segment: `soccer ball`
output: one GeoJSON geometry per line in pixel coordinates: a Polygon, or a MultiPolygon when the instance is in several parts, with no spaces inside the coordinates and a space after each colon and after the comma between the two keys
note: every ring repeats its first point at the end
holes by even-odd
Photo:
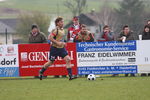
{"type": "Polygon", "coordinates": [[[96,80],[96,76],[93,74],[89,74],[87,78],[87,80],[96,80]]]}

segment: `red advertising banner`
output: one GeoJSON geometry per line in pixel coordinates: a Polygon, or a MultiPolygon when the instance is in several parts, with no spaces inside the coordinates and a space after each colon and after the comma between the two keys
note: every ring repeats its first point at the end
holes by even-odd
{"type": "MultiPolygon", "coordinates": [[[[19,44],[19,48],[18,46],[19,52],[19,71],[20,76],[38,76],[39,71],[45,62],[46,63],[49,59],[49,55],[50,45],[48,44],[19,44]]],[[[64,60],[62,58],[58,57],[55,61],[55,62],[52,66],[48,68],[44,74],[45,75],[67,75],[66,64],[64,60]]],[[[76,44],[74,43],[68,43],[66,47],[67,50],[69,55],[70,55],[71,59],[71,65],[73,69],[73,74],[75,75],[77,74],[77,70],[76,55],[76,44]]]]}

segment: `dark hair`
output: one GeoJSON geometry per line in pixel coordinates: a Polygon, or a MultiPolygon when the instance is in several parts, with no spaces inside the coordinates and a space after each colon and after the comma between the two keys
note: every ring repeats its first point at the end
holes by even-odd
{"type": "Polygon", "coordinates": [[[57,17],[55,21],[55,22],[56,27],[58,22],[63,20],[63,18],[61,17],[57,17]]]}
{"type": "Polygon", "coordinates": [[[38,25],[34,24],[31,26],[31,29],[38,28],[38,25]]]}
{"type": "Polygon", "coordinates": [[[74,16],[73,19],[74,20],[79,20],[79,17],[78,16],[74,16]]]}
{"type": "MultiPolygon", "coordinates": [[[[150,29],[149,25],[145,25],[144,27],[144,31],[145,33],[145,28],[149,28],[150,29]]],[[[149,31],[150,33],[150,30],[149,31]]]]}
{"type": "Polygon", "coordinates": [[[87,25],[83,24],[81,25],[81,29],[84,28],[86,28],[86,26],[87,25]]]}
{"type": "Polygon", "coordinates": [[[145,25],[144,28],[145,30],[145,28],[149,28],[149,25],[145,25]]]}
{"type": "Polygon", "coordinates": [[[104,31],[105,28],[109,28],[108,24],[107,26],[106,24],[103,28],[104,31]]]}
{"type": "Polygon", "coordinates": [[[130,26],[126,25],[124,27],[123,25],[123,30],[126,28],[130,28],[128,27],[130,26]]]}

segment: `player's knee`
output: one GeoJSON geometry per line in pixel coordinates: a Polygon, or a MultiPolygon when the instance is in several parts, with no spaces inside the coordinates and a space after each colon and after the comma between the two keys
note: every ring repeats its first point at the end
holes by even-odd
{"type": "Polygon", "coordinates": [[[50,66],[55,62],[53,61],[48,61],[48,62],[44,64],[45,69],[46,68],[50,66]]]}
{"type": "Polygon", "coordinates": [[[70,63],[71,61],[70,57],[67,57],[66,60],[67,63],[70,63]]]}

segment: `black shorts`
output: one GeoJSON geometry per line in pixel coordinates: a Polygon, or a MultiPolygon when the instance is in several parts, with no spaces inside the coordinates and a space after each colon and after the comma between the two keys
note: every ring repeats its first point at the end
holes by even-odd
{"type": "Polygon", "coordinates": [[[49,60],[51,61],[55,61],[55,60],[58,56],[63,58],[68,55],[68,53],[66,49],[64,48],[58,48],[51,46],[50,51],[49,60]]]}

